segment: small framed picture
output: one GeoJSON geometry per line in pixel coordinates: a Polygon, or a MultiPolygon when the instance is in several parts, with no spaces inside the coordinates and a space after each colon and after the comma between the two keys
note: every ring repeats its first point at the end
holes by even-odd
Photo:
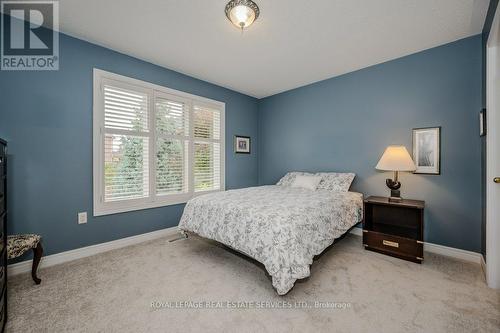
{"type": "Polygon", "coordinates": [[[486,134],[486,109],[482,109],[479,114],[479,120],[480,136],[485,136],[486,134]]]}
{"type": "Polygon", "coordinates": [[[440,140],[441,142],[440,133],[441,127],[433,127],[431,128],[419,128],[413,129],[413,157],[416,167],[415,173],[420,174],[428,174],[439,175],[441,162],[440,159],[440,140]]]}
{"type": "Polygon", "coordinates": [[[234,149],[235,153],[251,154],[250,153],[251,138],[246,136],[235,135],[234,144],[234,149]]]}

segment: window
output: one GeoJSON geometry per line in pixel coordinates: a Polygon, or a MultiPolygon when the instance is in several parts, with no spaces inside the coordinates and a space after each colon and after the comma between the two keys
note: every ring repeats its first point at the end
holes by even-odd
{"type": "Polygon", "coordinates": [[[196,195],[209,192],[224,190],[224,103],[189,94],[141,81],[94,69],[94,216],[183,203],[196,195]]]}

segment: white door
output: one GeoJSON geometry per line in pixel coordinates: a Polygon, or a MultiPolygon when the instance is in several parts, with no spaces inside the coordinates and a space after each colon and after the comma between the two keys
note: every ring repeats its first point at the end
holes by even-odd
{"type": "Polygon", "coordinates": [[[486,271],[487,282],[489,286],[496,289],[500,289],[500,153],[500,53],[500,12],[497,8],[487,44],[486,52],[487,60],[487,109],[486,113],[487,121],[487,185],[487,202],[486,231],[486,271]]]}

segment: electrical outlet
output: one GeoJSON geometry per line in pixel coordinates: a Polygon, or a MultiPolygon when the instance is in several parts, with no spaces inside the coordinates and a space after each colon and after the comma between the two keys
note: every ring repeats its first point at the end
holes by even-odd
{"type": "Polygon", "coordinates": [[[78,213],[78,224],[83,224],[87,223],[87,212],[82,212],[78,213]]]}

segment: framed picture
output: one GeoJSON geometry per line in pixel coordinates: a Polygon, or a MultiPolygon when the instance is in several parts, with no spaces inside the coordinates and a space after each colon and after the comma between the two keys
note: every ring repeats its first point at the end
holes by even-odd
{"type": "Polygon", "coordinates": [[[250,153],[250,147],[251,141],[250,137],[245,136],[235,135],[234,144],[234,149],[235,153],[251,154],[250,153]]]}
{"type": "Polygon", "coordinates": [[[480,132],[480,136],[485,136],[486,134],[486,109],[482,109],[479,114],[479,120],[480,132]]]}
{"type": "Polygon", "coordinates": [[[415,173],[422,174],[428,174],[439,175],[441,162],[440,161],[440,140],[441,142],[440,133],[441,127],[433,127],[431,128],[419,128],[413,129],[413,157],[416,167],[415,173]]]}

